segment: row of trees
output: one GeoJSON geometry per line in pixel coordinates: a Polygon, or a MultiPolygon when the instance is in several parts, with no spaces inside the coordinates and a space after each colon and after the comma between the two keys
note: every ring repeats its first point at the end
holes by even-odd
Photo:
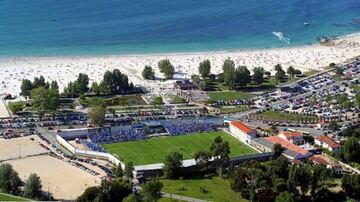
{"type": "Polygon", "coordinates": [[[141,193],[133,192],[133,184],[131,183],[133,176],[134,165],[129,161],[125,166],[125,170],[123,170],[120,164],[115,168],[113,168],[114,178],[112,181],[103,180],[100,186],[91,187],[87,188],[83,194],[77,198],[76,202],[86,202],[90,201],[107,202],[116,201],[131,202],[135,202],[140,201],[141,198],[144,201],[156,201],[161,198],[161,190],[163,186],[162,182],[156,181],[149,181],[143,184],[142,185],[141,193]]]}
{"type": "Polygon", "coordinates": [[[104,94],[109,95],[125,94],[133,90],[134,86],[132,82],[129,82],[127,75],[123,74],[117,68],[112,71],[107,70],[104,74],[102,80],[99,85],[97,82],[93,82],[90,89],[89,86],[89,79],[88,75],[80,73],[77,78],[74,82],[70,82],[64,89],[63,94],[69,97],[73,97],[90,92],[94,93],[96,95],[104,94]]]}
{"type": "Polygon", "coordinates": [[[17,172],[13,169],[11,165],[6,163],[0,165],[0,190],[3,192],[12,194],[17,195],[21,195],[28,198],[39,200],[44,200],[45,198],[42,194],[41,189],[42,187],[40,177],[35,174],[30,174],[24,185],[24,188],[22,193],[19,187],[23,185],[23,184],[20,179],[17,172]]]}
{"type": "Polygon", "coordinates": [[[328,201],[334,199],[334,194],[328,189],[336,174],[331,170],[322,165],[315,165],[308,163],[297,165],[291,165],[285,157],[280,157],[265,164],[253,161],[247,162],[235,168],[230,171],[230,181],[231,189],[250,201],[287,201],[291,202],[302,201],[328,201]]]}
{"type": "MultiPolygon", "coordinates": [[[[223,177],[223,173],[224,169],[229,163],[230,158],[229,157],[230,151],[230,147],[228,142],[224,140],[219,136],[214,139],[214,141],[208,151],[199,151],[194,154],[194,156],[199,172],[208,172],[210,168],[210,161],[213,157],[216,169],[219,177],[223,177]]],[[[168,154],[165,158],[164,164],[163,171],[165,177],[171,179],[175,179],[179,178],[182,174],[182,167],[183,155],[179,152],[175,151],[168,154]]]]}
{"type": "Polygon", "coordinates": [[[59,87],[56,81],[52,81],[51,83],[47,82],[43,76],[39,76],[34,78],[33,82],[27,79],[24,79],[22,80],[21,89],[20,95],[24,96],[25,98],[30,97],[31,97],[31,91],[37,88],[42,87],[46,89],[50,89],[58,92],[59,88],[59,87]]]}

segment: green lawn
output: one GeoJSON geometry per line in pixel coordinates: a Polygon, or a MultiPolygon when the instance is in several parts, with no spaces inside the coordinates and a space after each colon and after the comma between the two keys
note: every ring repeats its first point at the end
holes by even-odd
{"type": "Polygon", "coordinates": [[[231,150],[231,157],[248,154],[258,153],[248,146],[242,143],[230,135],[222,131],[218,131],[216,132],[205,133],[170,137],[160,137],[152,138],[147,140],[123,142],[124,143],[107,144],[103,145],[107,152],[114,154],[124,161],[132,161],[136,165],[156,163],[161,163],[170,151],[180,151],[183,155],[184,159],[192,159],[195,152],[202,150],[208,151],[216,136],[221,136],[224,140],[229,142],[231,150]]]}
{"type": "Polygon", "coordinates": [[[245,106],[224,106],[220,108],[221,113],[232,113],[241,112],[249,110],[249,108],[245,106]]]}
{"type": "Polygon", "coordinates": [[[315,116],[305,115],[296,114],[292,114],[284,112],[275,111],[273,110],[269,110],[271,111],[266,111],[258,114],[256,115],[264,117],[266,119],[276,120],[283,121],[297,121],[303,119],[312,119],[316,118],[315,116]]]}
{"type": "Polygon", "coordinates": [[[227,91],[216,91],[212,92],[209,92],[209,97],[213,100],[223,100],[225,101],[239,99],[249,99],[254,96],[253,94],[245,92],[227,91]]]}
{"type": "Polygon", "coordinates": [[[0,193],[0,201],[29,201],[29,200],[24,198],[11,195],[2,193],[0,193]]]}
{"type": "Polygon", "coordinates": [[[218,178],[217,176],[212,178],[204,179],[195,179],[173,180],[160,180],[163,182],[164,186],[162,191],[169,193],[178,195],[191,197],[204,200],[220,202],[248,201],[240,198],[239,195],[232,191],[228,180],[218,178]],[[202,187],[208,192],[206,193],[202,193],[199,188],[202,187]]]}

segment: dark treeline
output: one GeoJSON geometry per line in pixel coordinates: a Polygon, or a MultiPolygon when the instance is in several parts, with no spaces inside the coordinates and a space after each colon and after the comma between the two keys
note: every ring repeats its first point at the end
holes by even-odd
{"type": "Polygon", "coordinates": [[[93,82],[90,89],[89,86],[89,79],[88,75],[80,73],[75,81],[69,83],[65,89],[64,87],[63,95],[70,97],[76,97],[82,94],[91,93],[98,95],[115,95],[128,94],[134,90],[134,86],[132,82],[129,82],[127,75],[121,73],[117,68],[112,71],[106,71],[103,76],[103,80],[98,84],[97,82],[93,82]]]}

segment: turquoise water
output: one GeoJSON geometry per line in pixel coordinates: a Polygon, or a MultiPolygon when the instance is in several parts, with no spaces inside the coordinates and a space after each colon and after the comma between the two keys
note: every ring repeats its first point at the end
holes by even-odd
{"type": "Polygon", "coordinates": [[[0,5],[0,56],[43,56],[66,55],[93,55],[147,53],[205,51],[280,47],[289,45],[277,39],[271,32],[276,31],[282,32],[292,40],[291,46],[315,43],[319,35],[334,36],[348,34],[360,31],[360,0],[224,0],[220,1],[206,0],[178,0],[174,1],[164,0],[1,0],[0,5]],[[304,22],[309,22],[310,26],[304,26],[304,22]]]}

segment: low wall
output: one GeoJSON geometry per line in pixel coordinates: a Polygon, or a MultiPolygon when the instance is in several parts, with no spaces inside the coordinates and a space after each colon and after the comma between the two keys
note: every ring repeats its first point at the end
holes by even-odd
{"type": "Polygon", "coordinates": [[[106,160],[116,165],[121,164],[122,168],[125,168],[125,164],[112,155],[108,153],[103,152],[99,152],[84,150],[78,149],[69,143],[59,135],[57,135],[56,138],[57,142],[73,154],[77,156],[81,156],[100,159],[106,160]]]}
{"type": "MultiPolygon", "coordinates": [[[[135,176],[137,177],[141,176],[145,178],[161,176],[162,174],[162,169],[163,165],[164,164],[160,163],[159,164],[155,164],[140,166],[135,166],[135,176]]],[[[268,153],[263,153],[234,157],[230,158],[230,164],[237,165],[241,164],[247,161],[252,161],[250,160],[261,162],[267,161],[274,157],[274,153],[272,152],[266,152],[268,153]]],[[[197,168],[196,165],[195,160],[191,159],[192,160],[184,160],[183,163],[183,171],[186,173],[196,172],[197,168]],[[193,163],[188,163],[191,162],[193,163]]],[[[213,170],[215,168],[214,161],[211,161],[211,166],[213,170]]]]}

